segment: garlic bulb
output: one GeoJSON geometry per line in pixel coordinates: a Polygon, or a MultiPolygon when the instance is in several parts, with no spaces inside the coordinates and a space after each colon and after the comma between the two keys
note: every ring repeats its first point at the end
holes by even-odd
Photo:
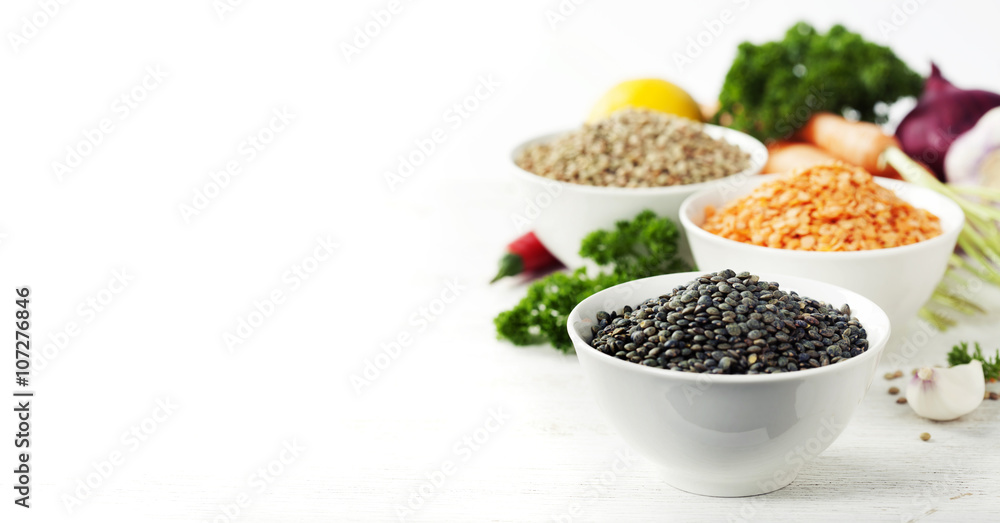
{"type": "Polygon", "coordinates": [[[960,185],[982,186],[1000,188],[1000,131],[1000,106],[983,114],[972,128],[957,138],[948,150],[944,165],[948,181],[960,185]]]}
{"type": "Polygon", "coordinates": [[[921,368],[911,380],[907,388],[906,397],[908,404],[919,416],[938,421],[952,420],[975,410],[983,400],[985,389],[985,382],[981,362],[976,359],[969,363],[948,368],[921,368]]]}

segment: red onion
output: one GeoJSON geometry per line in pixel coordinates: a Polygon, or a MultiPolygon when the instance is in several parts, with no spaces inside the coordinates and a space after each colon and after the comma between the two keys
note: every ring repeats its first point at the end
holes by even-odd
{"type": "Polygon", "coordinates": [[[944,78],[936,65],[932,63],[932,71],[925,83],[923,92],[916,106],[901,122],[895,132],[902,148],[910,157],[927,164],[940,180],[945,181],[944,159],[953,141],[976,124],[980,117],[992,108],[1000,106],[1000,94],[979,90],[967,90],[958,88],[944,78]]]}

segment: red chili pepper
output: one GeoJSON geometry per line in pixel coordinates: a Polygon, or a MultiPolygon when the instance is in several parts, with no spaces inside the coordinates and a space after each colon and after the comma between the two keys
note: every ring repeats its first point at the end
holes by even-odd
{"type": "Polygon", "coordinates": [[[538,239],[533,232],[529,232],[510,243],[507,248],[508,252],[500,259],[500,269],[497,275],[491,282],[495,282],[504,277],[519,274],[523,272],[543,269],[555,266],[560,263],[545,247],[538,239]]]}

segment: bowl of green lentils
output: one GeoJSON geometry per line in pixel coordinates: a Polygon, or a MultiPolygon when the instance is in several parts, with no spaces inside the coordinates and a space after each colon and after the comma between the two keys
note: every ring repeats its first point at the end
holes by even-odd
{"type": "MultiPolygon", "coordinates": [[[[519,144],[511,153],[509,170],[519,189],[523,203],[511,218],[518,228],[532,230],[551,253],[570,268],[586,264],[578,253],[582,239],[593,230],[612,228],[617,221],[630,219],[647,208],[678,223],[680,206],[687,197],[714,184],[740,185],[743,178],[758,174],[768,158],[767,147],[751,136],[732,129],[693,121],[685,118],[652,111],[627,109],[579,128],[540,136],[519,144]]],[[[690,261],[691,257],[681,229],[681,255],[690,261]]]]}

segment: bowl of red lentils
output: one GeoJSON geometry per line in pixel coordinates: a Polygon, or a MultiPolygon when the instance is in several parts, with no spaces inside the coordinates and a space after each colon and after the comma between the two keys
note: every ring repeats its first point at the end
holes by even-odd
{"type": "Polygon", "coordinates": [[[829,163],[788,173],[745,177],[739,185],[717,186],[691,195],[683,203],[678,214],[699,270],[718,270],[738,263],[750,271],[772,272],[811,278],[852,290],[876,302],[887,314],[896,332],[915,317],[942,278],[964,223],[964,213],[953,201],[931,190],[898,180],[875,177],[860,168],[839,163],[829,163]]]}

